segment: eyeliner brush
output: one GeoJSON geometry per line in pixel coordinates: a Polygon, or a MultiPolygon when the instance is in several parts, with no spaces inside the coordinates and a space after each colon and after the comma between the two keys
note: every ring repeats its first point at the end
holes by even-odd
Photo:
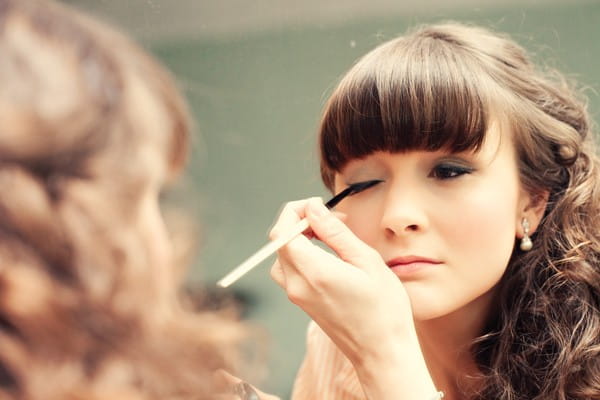
{"type": "MultiPolygon", "coordinates": [[[[303,232],[309,227],[308,220],[305,218],[300,221],[291,229],[283,235],[265,245],[221,279],[217,283],[218,286],[225,288],[231,285],[255,267],[290,241],[303,232]]],[[[383,181],[380,180],[371,180],[350,185],[350,186],[339,193],[329,200],[325,205],[329,209],[334,207],[345,198],[363,191],[383,181]]]]}

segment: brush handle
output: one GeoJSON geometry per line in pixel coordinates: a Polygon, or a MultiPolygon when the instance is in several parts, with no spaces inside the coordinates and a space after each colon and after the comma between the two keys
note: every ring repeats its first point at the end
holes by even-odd
{"type": "Polygon", "coordinates": [[[308,228],[309,224],[307,219],[302,219],[292,229],[276,239],[268,243],[234,269],[223,278],[217,282],[217,285],[224,288],[228,287],[267,258],[289,242],[308,228]]]}

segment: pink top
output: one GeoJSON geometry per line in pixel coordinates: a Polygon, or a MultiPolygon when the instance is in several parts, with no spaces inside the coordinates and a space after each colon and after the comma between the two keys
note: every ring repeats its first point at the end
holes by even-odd
{"type": "Polygon", "coordinates": [[[355,371],[351,363],[313,320],[308,326],[307,339],[307,353],[295,381],[291,400],[364,400],[365,396],[355,371]]]}

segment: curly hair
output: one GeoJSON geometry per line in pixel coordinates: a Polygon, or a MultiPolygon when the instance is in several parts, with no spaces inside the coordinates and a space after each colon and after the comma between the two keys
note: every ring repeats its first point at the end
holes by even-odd
{"type": "Polygon", "coordinates": [[[600,229],[600,165],[584,97],[560,73],[535,67],[522,48],[509,38],[482,28],[455,23],[422,27],[381,45],[362,58],[344,77],[331,96],[324,110],[319,133],[322,180],[329,189],[333,189],[333,176],[349,161],[378,151],[437,150],[461,151],[479,149],[492,120],[498,121],[511,132],[516,148],[521,185],[535,198],[549,197],[542,222],[533,236],[534,248],[526,253],[515,247],[505,273],[498,286],[498,294],[485,329],[471,347],[482,375],[476,377],[480,391],[464,395],[473,399],[529,400],[538,399],[600,399],[600,229]]]}
{"type": "Polygon", "coordinates": [[[229,312],[193,312],[183,306],[172,265],[158,265],[150,256],[151,241],[138,229],[142,187],[159,186],[179,173],[185,161],[190,124],[186,105],[168,72],[136,45],[114,30],[63,5],[45,0],[0,0],[0,399],[212,399],[212,372],[218,368],[232,368],[238,363],[237,345],[248,332],[229,312]]]}

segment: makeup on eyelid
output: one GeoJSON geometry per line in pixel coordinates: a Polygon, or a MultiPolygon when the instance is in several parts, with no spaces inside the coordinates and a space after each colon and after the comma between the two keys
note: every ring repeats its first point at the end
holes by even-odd
{"type": "MultiPolygon", "coordinates": [[[[475,173],[478,169],[478,165],[483,161],[479,159],[479,153],[475,152],[453,153],[447,153],[443,151],[422,151],[425,155],[420,168],[425,176],[442,180],[455,178],[467,174],[475,173]]],[[[377,152],[363,158],[350,161],[347,166],[342,169],[339,174],[344,185],[348,186],[355,182],[359,182],[376,179],[385,181],[389,174],[393,174],[393,171],[387,170],[388,166],[377,160],[378,154],[377,152]]],[[[383,152],[384,157],[395,154],[383,152]]]]}
{"type": "Polygon", "coordinates": [[[474,172],[475,168],[470,167],[452,162],[443,162],[435,165],[432,169],[429,175],[431,177],[444,180],[445,179],[450,179],[458,177],[465,174],[469,174],[474,172]]]}

